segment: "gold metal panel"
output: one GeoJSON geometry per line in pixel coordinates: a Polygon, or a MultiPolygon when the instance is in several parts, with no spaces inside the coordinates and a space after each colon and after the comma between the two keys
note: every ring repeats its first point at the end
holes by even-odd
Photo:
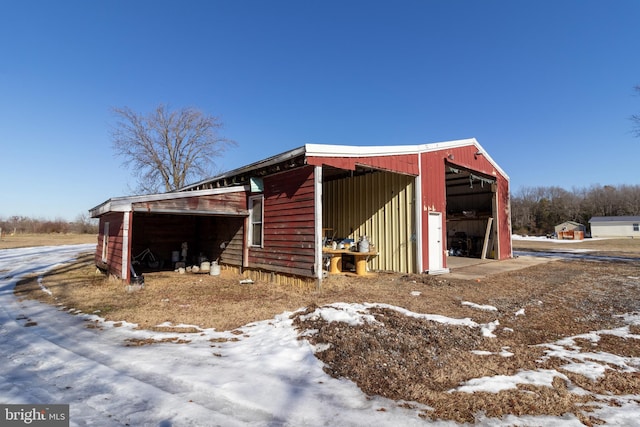
{"type": "Polygon", "coordinates": [[[323,183],[323,228],[332,228],[336,237],[347,238],[357,241],[365,234],[379,254],[370,260],[368,264],[371,270],[392,271],[406,273],[416,272],[415,221],[415,198],[414,177],[380,171],[372,173],[323,183]]]}

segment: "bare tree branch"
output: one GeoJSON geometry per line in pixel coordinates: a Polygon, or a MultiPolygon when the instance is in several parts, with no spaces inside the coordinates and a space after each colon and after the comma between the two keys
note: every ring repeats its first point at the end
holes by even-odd
{"type": "Polygon", "coordinates": [[[172,110],[161,104],[152,112],[147,115],[139,114],[126,107],[112,109],[117,119],[111,130],[112,145],[116,155],[123,159],[123,165],[131,169],[138,182],[138,189],[143,193],[156,193],[160,191],[172,191],[183,187],[191,180],[200,180],[213,172],[216,158],[221,157],[225,150],[235,142],[222,137],[217,132],[223,127],[218,117],[205,114],[195,108],[185,108],[178,110],[172,110]]]}

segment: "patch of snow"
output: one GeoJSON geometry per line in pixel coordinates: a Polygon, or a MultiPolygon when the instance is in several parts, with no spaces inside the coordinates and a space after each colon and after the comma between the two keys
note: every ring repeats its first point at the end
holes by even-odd
{"type": "Polygon", "coordinates": [[[640,326],[640,313],[633,312],[635,313],[628,313],[620,315],[614,316],[617,317],[621,317],[627,324],[632,325],[640,326]]]}
{"type": "MultiPolygon", "coordinates": [[[[554,357],[565,360],[569,363],[562,368],[572,372],[579,373],[591,379],[597,379],[604,375],[605,371],[613,366],[617,366],[619,371],[635,373],[640,371],[640,357],[625,357],[601,351],[599,352],[592,352],[586,351],[576,344],[576,340],[579,339],[590,341],[595,345],[599,342],[601,335],[614,335],[626,338],[630,337],[635,338],[629,331],[628,327],[615,328],[617,329],[596,331],[586,334],[582,334],[565,338],[549,344],[541,344],[540,346],[548,348],[543,359],[554,357]]],[[[632,314],[624,318],[631,322],[636,320],[636,316],[632,314]]]]}
{"type": "Polygon", "coordinates": [[[174,324],[171,322],[167,321],[160,324],[156,325],[156,327],[162,328],[166,328],[187,329],[194,329],[200,331],[204,330],[203,329],[196,325],[184,324],[174,324]]]}
{"type": "Polygon", "coordinates": [[[533,236],[512,234],[512,240],[525,241],[539,241],[555,243],[559,244],[572,243],[579,243],[587,241],[607,240],[607,238],[589,238],[581,240],[557,239],[548,238],[545,236],[533,236]]]}
{"type": "Polygon", "coordinates": [[[374,316],[366,313],[366,307],[357,304],[336,303],[317,308],[314,312],[301,316],[301,320],[312,320],[320,318],[330,323],[333,322],[342,322],[352,326],[357,326],[366,323],[378,323],[374,316]]]}
{"type": "Polygon", "coordinates": [[[42,275],[37,278],[37,282],[41,290],[49,295],[52,295],[52,292],[42,283],[43,279],[42,275]]]}
{"type": "Polygon", "coordinates": [[[571,363],[561,366],[562,369],[565,370],[582,375],[588,378],[593,381],[596,381],[602,377],[607,369],[612,369],[604,365],[589,361],[585,361],[581,363],[571,363]]]}
{"type": "Polygon", "coordinates": [[[481,305],[474,303],[466,301],[462,301],[461,304],[465,306],[469,306],[469,307],[485,311],[497,311],[499,310],[495,307],[490,305],[481,305]]]}
{"type": "Polygon", "coordinates": [[[332,344],[328,343],[322,343],[314,346],[312,346],[314,353],[326,351],[332,347],[332,344]]]}
{"type": "MultiPolygon", "coordinates": [[[[560,426],[565,427],[584,427],[584,425],[574,414],[565,414],[561,416],[524,416],[504,415],[499,419],[487,417],[485,414],[478,414],[475,425],[486,427],[511,427],[515,426],[530,427],[538,427],[542,426],[549,427],[556,427],[560,426]]],[[[630,426],[633,424],[627,424],[630,426]]]]}
{"type": "Polygon", "coordinates": [[[540,370],[524,370],[510,376],[504,375],[500,375],[485,377],[471,379],[455,389],[450,390],[450,392],[456,392],[473,393],[477,391],[496,393],[505,390],[517,388],[517,384],[526,384],[530,385],[552,387],[552,382],[555,377],[559,377],[563,379],[568,380],[566,376],[555,370],[542,369],[540,370]]]}
{"type": "Polygon", "coordinates": [[[506,358],[506,357],[510,357],[514,356],[514,353],[509,351],[508,352],[509,347],[503,347],[500,352],[499,355],[506,358]]]}
{"type": "Polygon", "coordinates": [[[499,324],[499,323],[498,319],[494,321],[489,323],[481,326],[482,336],[492,338],[497,336],[494,334],[493,333],[499,324]]]}
{"type": "Polygon", "coordinates": [[[476,327],[480,327],[480,325],[469,318],[464,318],[458,319],[440,315],[416,313],[403,308],[387,304],[377,303],[376,304],[366,303],[363,307],[376,307],[392,309],[398,311],[398,312],[407,316],[433,321],[440,323],[458,326],[476,327]]]}
{"type": "Polygon", "coordinates": [[[589,341],[593,343],[597,343],[600,339],[600,335],[595,332],[590,332],[592,333],[581,334],[574,336],[564,338],[555,342],[561,346],[579,348],[576,344],[575,340],[578,339],[589,341]]]}

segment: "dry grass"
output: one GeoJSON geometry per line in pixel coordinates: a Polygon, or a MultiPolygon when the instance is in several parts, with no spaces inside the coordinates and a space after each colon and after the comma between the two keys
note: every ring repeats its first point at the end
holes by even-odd
{"type": "MultiPolygon", "coordinates": [[[[624,372],[613,367],[598,381],[561,369],[568,361],[546,356],[544,345],[565,337],[622,326],[618,314],[640,311],[640,267],[631,264],[558,261],[518,271],[491,276],[481,283],[460,281],[452,282],[417,281],[413,287],[423,292],[413,305],[416,312],[444,314],[453,317],[470,317],[481,323],[497,319],[500,323],[496,338],[483,338],[475,331],[402,316],[392,310],[370,310],[381,323],[353,326],[296,318],[296,324],[302,330],[318,330],[308,339],[329,348],[316,354],[324,363],[329,374],[354,380],[366,393],[419,402],[435,409],[423,413],[426,418],[473,422],[480,411],[493,418],[505,415],[550,415],[575,414],[586,426],[601,423],[588,413],[589,404],[602,403],[597,395],[618,396],[640,394],[640,375],[636,372],[624,372]],[[520,370],[554,369],[566,375],[572,384],[592,393],[583,395],[570,392],[566,381],[556,377],[552,387],[519,385],[517,389],[491,393],[484,392],[466,393],[449,391],[467,380],[488,376],[516,374],[520,370]],[[498,307],[498,312],[483,312],[461,305],[462,300],[498,307]],[[491,355],[470,354],[470,350],[491,351],[491,355]],[[514,315],[521,308],[525,309],[525,316],[514,315]],[[507,358],[499,354],[505,350],[513,354],[507,358]]],[[[575,340],[587,352],[606,352],[623,357],[639,357],[640,340],[604,335],[599,342],[575,340]]]]}
{"type": "Polygon", "coordinates": [[[3,231],[0,241],[0,249],[18,248],[39,246],[62,245],[93,243],[97,243],[97,236],[94,234],[22,234],[11,235],[3,231]]]}
{"type": "MultiPolygon", "coordinates": [[[[161,272],[145,274],[145,287],[142,291],[128,292],[121,281],[108,279],[97,272],[91,254],[83,256],[71,266],[64,266],[49,272],[41,283],[51,291],[51,295],[42,292],[35,276],[16,285],[15,295],[32,298],[89,313],[96,313],[108,320],[119,321],[124,320],[138,324],[140,328],[155,330],[170,331],[170,328],[157,326],[166,322],[226,330],[235,328],[256,320],[262,320],[263,313],[280,313],[287,310],[296,299],[296,295],[264,283],[239,286],[239,277],[225,272],[217,277],[204,274],[179,275],[172,272],[161,272]]],[[[189,332],[184,328],[179,328],[183,332],[189,332]]]]}
{"type": "Polygon", "coordinates": [[[585,239],[581,241],[564,241],[560,243],[549,240],[514,240],[513,245],[514,249],[543,251],[548,250],[573,249],[586,249],[592,251],[596,254],[615,256],[640,257],[640,239],[635,239],[629,238],[627,239],[585,239]]]}
{"type": "MultiPolygon", "coordinates": [[[[495,338],[484,338],[475,330],[406,317],[393,310],[379,308],[370,310],[382,323],[357,326],[296,318],[295,323],[300,330],[318,330],[306,338],[318,344],[330,344],[329,349],[317,353],[331,375],[350,378],[366,393],[425,404],[434,409],[423,413],[424,418],[474,422],[479,411],[495,418],[505,414],[526,415],[551,415],[574,414],[587,426],[601,423],[589,413],[590,404],[616,404],[616,396],[640,395],[640,376],[635,372],[624,372],[613,366],[597,381],[561,369],[568,361],[546,356],[544,345],[565,337],[622,326],[619,314],[640,311],[640,267],[635,263],[556,261],[516,271],[491,275],[480,282],[448,279],[444,276],[381,274],[365,278],[346,276],[332,277],[324,283],[322,292],[302,292],[266,283],[239,285],[240,277],[223,270],[220,276],[199,275],[165,272],[145,274],[145,289],[128,294],[121,282],[108,280],[96,274],[91,256],[85,256],[72,265],[62,267],[46,275],[42,283],[52,291],[53,297],[41,291],[35,278],[21,282],[14,291],[21,297],[34,298],[91,313],[96,312],[110,320],[136,322],[143,328],[170,330],[174,327],[156,326],[165,322],[226,330],[231,330],[254,321],[270,319],[280,313],[307,307],[307,311],[332,302],[365,303],[386,303],[420,313],[439,314],[456,318],[471,317],[476,323],[501,322],[495,338]],[[449,391],[467,380],[486,376],[509,375],[528,369],[556,369],[569,379],[555,378],[552,387],[524,386],[496,393],[466,393],[449,391]],[[493,305],[498,311],[483,311],[464,305],[463,301],[493,305]],[[569,383],[593,394],[574,394],[569,383]],[[492,355],[475,355],[471,350],[488,351],[492,355]],[[506,350],[513,354],[508,358],[498,354],[506,350]],[[525,316],[517,316],[515,312],[524,308],[525,316]],[[608,396],[607,401],[599,402],[601,394],[608,396]]],[[[625,357],[640,357],[640,340],[603,335],[599,341],[576,340],[576,345],[590,352],[606,352],[625,357]]],[[[598,251],[625,255],[640,254],[640,241],[627,240],[617,246],[606,240],[598,251]]],[[[142,345],[155,342],[132,342],[126,345],[142,345]]],[[[631,332],[639,334],[640,328],[632,325],[631,332]]]]}

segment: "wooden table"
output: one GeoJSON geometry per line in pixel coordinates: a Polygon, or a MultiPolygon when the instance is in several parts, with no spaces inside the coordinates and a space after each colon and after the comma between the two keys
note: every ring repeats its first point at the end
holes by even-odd
{"type": "Polygon", "coordinates": [[[366,267],[366,263],[369,257],[376,256],[378,252],[359,252],[346,249],[339,249],[323,248],[323,254],[329,255],[330,259],[329,269],[329,273],[334,274],[338,274],[343,272],[342,267],[342,256],[347,255],[354,256],[356,268],[356,275],[367,275],[366,267]]]}

